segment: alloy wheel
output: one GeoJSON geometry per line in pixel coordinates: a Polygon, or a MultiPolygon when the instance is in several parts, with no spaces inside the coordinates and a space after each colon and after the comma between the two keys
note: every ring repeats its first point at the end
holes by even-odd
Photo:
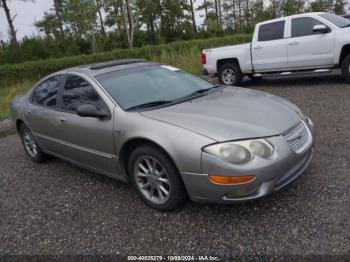
{"type": "Polygon", "coordinates": [[[142,156],[137,159],[135,164],[134,171],[134,175],[137,187],[145,198],[155,204],[163,204],[167,202],[170,196],[171,188],[170,180],[168,175],[164,167],[154,158],[150,156],[142,156]]]}
{"type": "Polygon", "coordinates": [[[232,85],[235,81],[236,78],[234,70],[230,68],[226,68],[222,73],[222,78],[223,82],[227,85],[232,85]]]}
{"type": "Polygon", "coordinates": [[[33,158],[37,157],[36,156],[38,151],[36,143],[33,136],[27,128],[23,133],[23,140],[25,148],[28,154],[33,158]]]}

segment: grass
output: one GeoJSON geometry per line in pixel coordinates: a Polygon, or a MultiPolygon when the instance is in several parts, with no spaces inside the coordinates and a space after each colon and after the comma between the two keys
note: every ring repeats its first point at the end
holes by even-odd
{"type": "MultiPolygon", "coordinates": [[[[194,48],[181,51],[177,52],[170,53],[166,51],[161,52],[160,56],[154,57],[150,60],[159,62],[163,64],[170,65],[174,66],[195,74],[199,74],[202,69],[200,58],[200,52],[194,48]]],[[[0,88],[0,121],[6,119],[10,118],[10,104],[12,100],[15,96],[23,94],[30,89],[33,84],[33,81],[27,81],[29,80],[6,87],[0,88]]]]}
{"type": "Polygon", "coordinates": [[[12,100],[15,96],[23,94],[28,90],[29,90],[33,83],[29,81],[24,81],[24,82],[9,86],[8,87],[0,88],[0,121],[5,119],[9,119],[10,117],[10,105],[12,100]]]}

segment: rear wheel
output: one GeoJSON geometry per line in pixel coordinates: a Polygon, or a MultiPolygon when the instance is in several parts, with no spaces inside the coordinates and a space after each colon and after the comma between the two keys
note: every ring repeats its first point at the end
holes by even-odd
{"type": "Polygon", "coordinates": [[[239,66],[235,63],[229,63],[222,65],[219,70],[218,76],[219,78],[220,84],[225,85],[229,85],[233,86],[240,85],[242,81],[243,76],[239,66]]]}
{"type": "Polygon", "coordinates": [[[32,161],[36,163],[40,163],[44,161],[46,157],[46,156],[42,151],[39,146],[30,130],[29,129],[25,124],[22,124],[19,131],[23,146],[25,150],[25,151],[32,161]]]}
{"type": "Polygon", "coordinates": [[[342,74],[343,78],[348,82],[350,82],[350,54],[348,54],[343,61],[341,66],[342,74]]]}
{"type": "Polygon", "coordinates": [[[187,198],[187,194],[179,173],[170,159],[164,155],[165,154],[155,147],[151,146],[141,146],[133,151],[130,157],[129,164],[129,172],[130,178],[138,194],[147,205],[156,209],[167,211],[173,210],[183,205],[187,198]]]}

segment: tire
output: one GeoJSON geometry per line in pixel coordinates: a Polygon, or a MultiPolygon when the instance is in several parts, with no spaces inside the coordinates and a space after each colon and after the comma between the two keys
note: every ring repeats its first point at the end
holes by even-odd
{"type": "Polygon", "coordinates": [[[348,54],[344,59],[341,65],[341,69],[343,78],[348,82],[350,82],[350,54],[348,54]]]}
{"type": "Polygon", "coordinates": [[[228,63],[223,65],[222,65],[219,70],[218,76],[219,78],[220,84],[225,85],[227,85],[236,86],[241,84],[243,76],[239,66],[235,63],[228,63]]]}
{"type": "Polygon", "coordinates": [[[164,211],[170,211],[181,207],[187,200],[187,194],[182,180],[176,167],[170,159],[160,150],[152,146],[142,146],[135,149],[131,154],[129,161],[128,169],[130,178],[131,181],[138,194],[147,205],[153,208],[164,211]],[[153,174],[154,166],[156,171],[153,174]]]}
{"type": "Polygon", "coordinates": [[[46,155],[43,153],[33,135],[29,129],[24,123],[20,127],[19,132],[24,149],[26,153],[34,163],[40,163],[42,162],[46,159],[46,155]]]}

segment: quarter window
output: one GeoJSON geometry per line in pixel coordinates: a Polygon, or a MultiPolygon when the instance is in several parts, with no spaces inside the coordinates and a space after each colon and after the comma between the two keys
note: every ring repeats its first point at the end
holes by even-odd
{"type": "Polygon", "coordinates": [[[266,41],[282,39],[284,38],[284,33],[285,21],[277,21],[279,22],[275,22],[261,25],[259,28],[258,39],[258,41],[266,41]]]}
{"type": "Polygon", "coordinates": [[[291,37],[298,37],[311,35],[318,34],[318,33],[313,31],[313,27],[316,25],[322,25],[324,24],[314,18],[308,17],[304,17],[300,18],[296,18],[292,19],[292,28],[291,37]]]}
{"type": "Polygon", "coordinates": [[[78,76],[72,75],[68,75],[64,88],[62,96],[62,109],[66,111],[75,112],[78,107],[83,104],[91,104],[95,106],[98,110],[105,108],[104,103],[95,90],[87,81],[82,78],[78,76]]]}
{"type": "Polygon", "coordinates": [[[43,82],[37,86],[34,90],[32,98],[32,102],[35,104],[43,106],[48,107],[56,108],[58,103],[57,100],[60,85],[62,77],[63,76],[55,76],[43,82]]]}

